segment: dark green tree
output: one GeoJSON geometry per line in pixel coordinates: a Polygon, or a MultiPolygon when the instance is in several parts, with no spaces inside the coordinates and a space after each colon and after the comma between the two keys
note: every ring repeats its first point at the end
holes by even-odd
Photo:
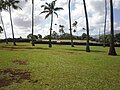
{"type": "Polygon", "coordinates": [[[115,41],[120,43],[120,33],[119,33],[115,35],[115,41]]]}
{"type": "Polygon", "coordinates": [[[41,39],[42,39],[42,35],[38,34],[38,38],[41,39]]]}
{"type": "Polygon", "coordinates": [[[34,41],[39,38],[37,37],[39,36],[30,34],[28,35],[27,36],[28,39],[33,39],[34,41]]]}
{"type": "Polygon", "coordinates": [[[83,33],[81,37],[82,39],[82,40],[86,39],[87,36],[86,33],[83,33]]]}

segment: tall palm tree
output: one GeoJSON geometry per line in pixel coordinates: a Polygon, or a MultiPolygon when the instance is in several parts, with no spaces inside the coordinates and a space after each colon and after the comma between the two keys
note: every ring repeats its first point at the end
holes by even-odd
{"type": "Polygon", "coordinates": [[[105,0],[105,17],[104,30],[104,35],[103,46],[105,47],[106,40],[105,36],[106,32],[106,26],[107,14],[107,1],[105,0]]]}
{"type": "Polygon", "coordinates": [[[84,8],[86,20],[86,25],[87,37],[86,50],[86,52],[90,52],[89,41],[89,25],[87,12],[86,4],[85,0],[83,0],[84,8]]]}
{"type": "Polygon", "coordinates": [[[12,31],[13,41],[13,45],[17,45],[16,44],[14,36],[14,31],[12,18],[11,9],[12,8],[16,10],[18,9],[22,9],[18,6],[18,3],[21,1],[17,0],[7,0],[8,9],[10,16],[11,27],[12,31]]]}
{"type": "Polygon", "coordinates": [[[63,8],[59,7],[55,7],[55,4],[57,0],[52,1],[51,3],[47,3],[46,1],[45,5],[40,6],[44,8],[44,11],[43,11],[39,14],[46,13],[48,14],[45,16],[45,19],[49,17],[51,14],[51,22],[50,29],[49,42],[49,47],[52,47],[51,38],[52,30],[53,18],[53,14],[55,14],[58,18],[58,13],[57,15],[56,11],[63,10],[63,8]]]}
{"type": "Polygon", "coordinates": [[[68,4],[69,12],[69,27],[71,39],[71,47],[74,47],[73,38],[72,31],[71,18],[71,0],[69,0],[68,4]]]}
{"type": "Polygon", "coordinates": [[[5,37],[6,43],[7,45],[8,43],[6,32],[4,25],[4,24],[1,13],[3,11],[1,10],[6,10],[6,5],[4,0],[1,0],[0,3],[0,16],[3,29],[5,37]]]}
{"type": "Polygon", "coordinates": [[[32,46],[35,46],[33,38],[34,28],[34,0],[32,0],[32,46]]]}
{"type": "Polygon", "coordinates": [[[111,34],[110,32],[111,35],[110,40],[110,44],[109,53],[107,54],[112,55],[117,55],[116,50],[115,52],[114,41],[114,24],[113,11],[113,0],[110,0],[110,15],[111,19],[110,17],[111,23],[111,34]]]}

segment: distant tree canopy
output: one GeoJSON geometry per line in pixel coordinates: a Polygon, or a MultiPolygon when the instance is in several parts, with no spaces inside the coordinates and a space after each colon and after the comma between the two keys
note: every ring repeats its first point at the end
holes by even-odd
{"type": "Polygon", "coordinates": [[[104,42],[104,38],[105,39],[105,43],[110,43],[110,34],[106,35],[105,36],[103,35],[100,36],[100,42],[104,42]]]}
{"type": "Polygon", "coordinates": [[[59,25],[59,33],[63,34],[64,32],[65,34],[64,29],[64,25],[59,25]]]}
{"type": "MultiPolygon", "coordinates": [[[[33,38],[34,40],[38,39],[42,39],[42,35],[38,34],[39,35],[33,35],[33,38]]],[[[28,35],[27,36],[28,39],[32,39],[32,34],[30,34],[28,35]]]]}
{"type": "MultiPolygon", "coordinates": [[[[109,43],[108,44],[110,43],[110,39],[111,35],[109,34],[107,35],[105,35],[105,43],[109,43]]],[[[120,43],[120,33],[116,34],[115,35],[115,42],[116,42],[120,43]]],[[[100,38],[100,42],[103,42],[104,39],[104,35],[101,35],[100,38]]]]}
{"type": "Polygon", "coordinates": [[[42,35],[38,34],[38,39],[42,39],[42,35]]]}
{"type": "MultiPolygon", "coordinates": [[[[52,39],[70,39],[70,34],[68,33],[63,33],[62,35],[58,35],[58,33],[54,31],[53,30],[52,39]]],[[[81,36],[73,36],[73,39],[76,39],[81,40],[81,36]]],[[[45,39],[49,39],[49,35],[47,35],[43,38],[45,39]]]]}
{"type": "Polygon", "coordinates": [[[87,35],[86,33],[83,33],[81,37],[83,40],[86,39],[87,35]]]}
{"type": "Polygon", "coordinates": [[[58,39],[59,37],[58,33],[54,31],[53,30],[53,34],[50,36],[54,39],[58,39]]]}
{"type": "Polygon", "coordinates": [[[115,41],[120,43],[120,33],[118,34],[116,34],[115,37],[115,41]]]}

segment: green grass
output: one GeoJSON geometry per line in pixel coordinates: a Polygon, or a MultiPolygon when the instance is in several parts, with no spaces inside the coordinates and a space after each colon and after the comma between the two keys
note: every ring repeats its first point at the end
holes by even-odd
{"type": "Polygon", "coordinates": [[[33,47],[28,43],[18,43],[17,42],[18,46],[14,46],[10,45],[0,44],[0,69],[10,68],[14,68],[27,70],[31,72],[31,80],[38,80],[38,82],[34,83],[30,82],[26,80],[21,83],[15,83],[15,82],[8,86],[0,88],[0,89],[4,90],[120,90],[120,48],[116,48],[116,49],[118,56],[111,56],[107,55],[109,47],[104,48],[102,47],[91,47],[91,52],[89,53],[85,52],[85,46],[76,46],[73,48],[69,47],[71,46],[63,45],[53,45],[53,48],[48,48],[48,45],[42,45],[40,44],[33,47]],[[28,61],[28,65],[19,65],[12,62],[12,61],[17,59],[20,60],[26,60],[28,61]]]}

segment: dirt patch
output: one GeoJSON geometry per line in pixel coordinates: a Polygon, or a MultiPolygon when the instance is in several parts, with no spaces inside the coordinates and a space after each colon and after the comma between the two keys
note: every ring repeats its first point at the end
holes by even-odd
{"type": "Polygon", "coordinates": [[[28,61],[26,60],[13,60],[12,62],[16,64],[23,65],[27,65],[28,63],[28,61]]]}
{"type": "Polygon", "coordinates": [[[18,83],[20,83],[24,80],[31,80],[31,72],[25,70],[17,69],[8,68],[6,69],[0,69],[0,89],[2,87],[11,85],[13,82],[18,83]]]}

